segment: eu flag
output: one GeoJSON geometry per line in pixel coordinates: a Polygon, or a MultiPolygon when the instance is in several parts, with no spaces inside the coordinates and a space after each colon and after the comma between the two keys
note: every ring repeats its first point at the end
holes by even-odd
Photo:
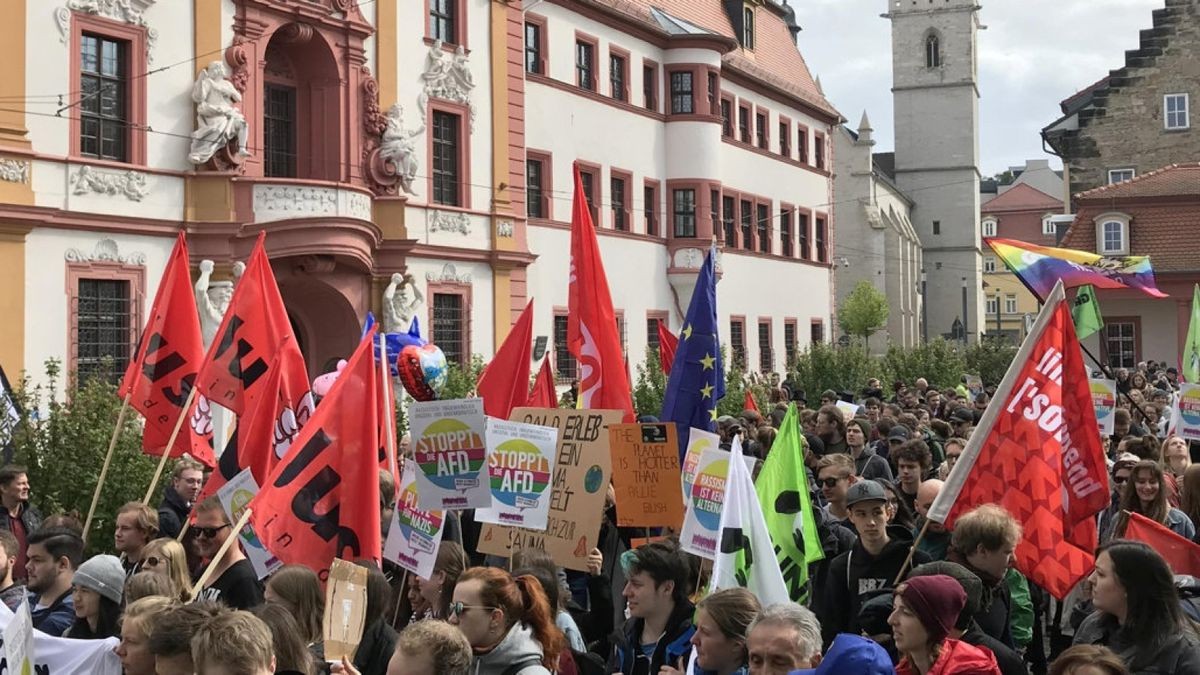
{"type": "Polygon", "coordinates": [[[698,275],[679,341],[665,393],[662,420],[676,423],[679,433],[681,460],[686,449],[691,427],[716,432],[717,403],[725,394],[725,384],[717,321],[716,305],[715,248],[710,248],[698,275]]]}

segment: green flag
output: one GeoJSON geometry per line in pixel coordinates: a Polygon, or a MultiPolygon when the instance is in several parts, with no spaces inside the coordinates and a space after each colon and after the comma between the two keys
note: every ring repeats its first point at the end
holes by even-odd
{"type": "Polygon", "coordinates": [[[1184,379],[1187,383],[1200,383],[1200,284],[1194,286],[1193,302],[1188,332],[1181,357],[1181,366],[1184,379]]]}
{"type": "Polygon", "coordinates": [[[1104,323],[1096,297],[1094,288],[1089,284],[1079,287],[1073,302],[1072,314],[1078,339],[1083,339],[1098,331],[1103,327],[1104,323]]]}
{"type": "Polygon", "coordinates": [[[799,417],[794,402],[789,407],[767,459],[758,477],[755,488],[791,600],[803,603],[809,595],[808,578],[808,564],[824,559],[824,552],[817,531],[804,462],[804,438],[800,430],[799,417]]]}

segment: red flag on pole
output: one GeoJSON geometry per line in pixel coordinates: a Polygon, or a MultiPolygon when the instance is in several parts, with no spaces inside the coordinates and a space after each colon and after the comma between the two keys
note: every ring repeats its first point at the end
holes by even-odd
{"type": "Polygon", "coordinates": [[[744,401],[743,410],[753,411],[761,414],[754,398],[752,392],[748,387],[744,391],[744,401]]]}
{"type": "Polygon", "coordinates": [[[624,411],[624,422],[634,422],[634,418],[630,384],[608,284],[586,194],[585,194],[577,164],[574,169],[574,190],[571,237],[571,267],[569,281],[568,324],[568,349],[577,358],[580,368],[579,407],[586,409],[608,409],[624,411]]]}
{"type": "Polygon", "coordinates": [[[1164,525],[1136,513],[1129,513],[1124,535],[1126,539],[1141,541],[1147,544],[1162,556],[1170,566],[1175,575],[1189,575],[1200,578],[1200,546],[1184,537],[1177,534],[1164,525]]]}
{"type": "Polygon", "coordinates": [[[250,505],[254,530],[267,548],[284,563],[308,565],[324,579],[335,556],[348,560],[366,558],[378,561],[381,556],[378,463],[378,374],[372,353],[375,330],[369,330],[316,412],[293,442],[291,449],[276,465],[250,505]]]}
{"type": "Polygon", "coordinates": [[[507,420],[513,408],[526,406],[528,400],[532,338],[533,303],[531,299],[491,361],[480,377],[476,389],[483,402],[484,410],[487,415],[502,420],[507,420]]]}
{"type": "Polygon", "coordinates": [[[532,392],[529,397],[528,406],[538,408],[555,408],[558,404],[558,399],[554,381],[554,373],[548,356],[543,362],[536,379],[532,392]]]}
{"type": "Polygon", "coordinates": [[[980,423],[929,511],[929,519],[951,526],[962,513],[985,503],[1000,504],[1023,525],[1023,537],[1016,550],[1017,569],[1061,600],[1093,566],[1097,537],[1095,514],[1108,506],[1110,500],[1104,455],[1091,398],[1086,369],[1061,282],[1050,296],[995,394],[980,423]]]}
{"type": "Polygon", "coordinates": [[[666,325],[666,321],[660,319],[656,322],[659,341],[659,354],[661,367],[664,374],[669,376],[678,346],[678,337],[670,332],[666,325]]]}
{"type": "MultiPolygon", "coordinates": [[[[134,358],[127,368],[118,392],[121,399],[130,394],[130,405],[145,417],[146,422],[143,434],[143,452],[149,455],[162,456],[176,422],[184,412],[183,407],[194,384],[204,356],[203,340],[190,275],[190,264],[185,235],[180,232],[161,280],[134,358]]],[[[170,451],[171,457],[178,457],[186,452],[211,467],[214,461],[211,418],[195,412],[199,405],[198,401],[192,405],[187,432],[179,435],[170,451]]]]}
{"type": "Polygon", "coordinates": [[[275,361],[280,346],[287,341],[293,346],[284,351],[285,357],[279,360],[280,367],[289,369],[286,378],[294,396],[292,410],[311,409],[312,404],[306,368],[295,341],[295,337],[266,254],[264,244],[265,234],[260,234],[243,275],[236,287],[225,315],[200,369],[198,384],[200,391],[212,401],[232,410],[239,416],[246,414],[257,397],[270,393],[263,385],[270,365],[275,361]]]}

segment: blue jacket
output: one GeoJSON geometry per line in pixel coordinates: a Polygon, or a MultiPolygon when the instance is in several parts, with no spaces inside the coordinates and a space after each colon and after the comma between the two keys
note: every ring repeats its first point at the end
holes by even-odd
{"type": "Polygon", "coordinates": [[[68,591],[44,608],[38,608],[39,596],[30,592],[28,598],[34,628],[54,637],[60,637],[75,621],[75,614],[72,591],[68,591]]]}
{"type": "Polygon", "coordinates": [[[624,675],[657,675],[664,664],[674,667],[682,657],[689,655],[691,646],[690,641],[695,629],[692,620],[695,610],[694,605],[686,602],[676,606],[668,620],[666,632],[658,641],[647,670],[646,659],[637,659],[641,652],[641,638],[644,622],[641,618],[632,618],[626,621],[622,629],[614,638],[614,647],[608,663],[607,673],[620,673],[624,675]]]}

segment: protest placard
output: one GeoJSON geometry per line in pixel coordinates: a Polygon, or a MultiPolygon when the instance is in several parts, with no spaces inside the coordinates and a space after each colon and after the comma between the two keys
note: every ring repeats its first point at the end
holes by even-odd
{"type": "Polygon", "coordinates": [[[834,403],[838,409],[842,411],[844,418],[848,420],[854,418],[857,414],[860,407],[859,405],[849,402],[839,400],[834,403]]]}
{"type": "Polygon", "coordinates": [[[476,522],[516,526],[534,530],[546,530],[551,494],[550,486],[557,447],[558,428],[505,421],[489,418],[487,427],[488,471],[493,506],[476,510],[476,522]]]}
{"type": "MultiPolygon", "coordinates": [[[[77,639],[52,637],[34,628],[31,632],[33,644],[27,647],[33,667],[29,672],[39,675],[79,674],[96,675],[122,675],[122,662],[114,652],[120,641],[117,637],[98,639],[77,639]]],[[[5,631],[16,619],[15,614],[0,602],[0,632],[5,631]]],[[[7,669],[7,673],[21,673],[20,669],[7,669]]]]}
{"type": "Polygon", "coordinates": [[[326,603],[323,623],[324,655],[328,663],[340,663],[343,658],[351,662],[362,639],[365,623],[368,569],[335,557],[331,565],[326,591],[326,603]]]}
{"type": "Polygon", "coordinates": [[[1174,417],[1175,433],[1188,440],[1200,440],[1200,384],[1185,383],[1180,385],[1180,389],[1177,395],[1174,417]]]}
{"type": "MultiPolygon", "coordinates": [[[[246,468],[219,489],[217,495],[225,512],[231,523],[236,523],[259,490],[250,468],[246,468]]],[[[255,533],[251,525],[247,523],[238,534],[243,550],[253,566],[258,579],[263,579],[284,564],[269,552],[255,533]]]]}
{"type": "Polygon", "coordinates": [[[428,511],[420,509],[416,481],[416,467],[412,461],[404,462],[397,502],[389,528],[383,551],[384,557],[419,577],[427,579],[432,577],[444,527],[444,512],[439,510],[428,511]]]}
{"type": "Polygon", "coordinates": [[[1115,381],[1106,379],[1089,379],[1091,396],[1100,433],[1107,436],[1113,433],[1117,393],[1115,381]]]}
{"type": "Polygon", "coordinates": [[[676,478],[681,472],[678,451],[677,432],[674,424],[655,423],[651,424],[617,424],[609,428],[610,445],[613,465],[613,484],[617,502],[618,526],[643,527],[670,527],[678,531],[683,522],[684,508],[680,483],[676,478]]]}
{"type": "Polygon", "coordinates": [[[418,469],[416,476],[421,509],[429,510],[457,510],[487,507],[491,505],[491,494],[486,478],[486,421],[481,398],[420,402],[414,402],[409,409],[413,454],[418,469]]]}
{"type": "Polygon", "coordinates": [[[690,553],[711,559],[716,559],[720,518],[731,453],[715,448],[704,450],[699,461],[680,537],[682,548],[690,553]]]}
{"type": "Polygon", "coordinates": [[[546,408],[516,408],[510,416],[511,420],[557,428],[559,433],[549,509],[547,529],[543,532],[488,523],[483,525],[477,548],[479,552],[508,557],[514,549],[532,548],[546,551],[557,564],[569,569],[587,571],[587,554],[596,547],[611,473],[608,427],[621,421],[624,412],[611,410],[581,410],[546,408]]]}
{"type": "Polygon", "coordinates": [[[698,464],[702,454],[707,449],[720,447],[720,438],[718,434],[692,427],[690,430],[688,446],[683,461],[681,477],[682,487],[682,501],[686,507],[692,488],[698,464]]]}
{"type": "Polygon", "coordinates": [[[972,396],[972,398],[984,392],[984,387],[982,379],[979,375],[965,374],[965,385],[972,396]]]}
{"type": "Polygon", "coordinates": [[[19,606],[15,613],[13,619],[2,630],[4,652],[6,659],[6,672],[21,675],[32,675],[34,671],[33,659],[34,655],[34,632],[28,597],[19,606]]]}

